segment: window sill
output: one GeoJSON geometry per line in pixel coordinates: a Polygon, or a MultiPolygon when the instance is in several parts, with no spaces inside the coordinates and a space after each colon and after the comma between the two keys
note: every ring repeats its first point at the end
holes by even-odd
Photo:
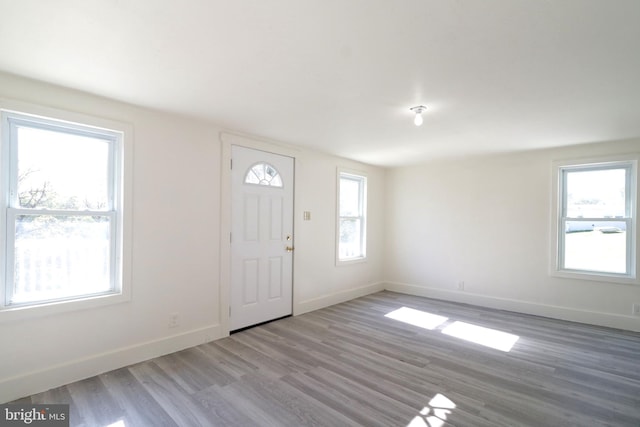
{"type": "Polygon", "coordinates": [[[640,279],[627,276],[590,272],[559,271],[555,270],[550,273],[550,276],[559,278],[579,280],[586,280],[607,283],[630,285],[640,285],[640,279]]]}
{"type": "Polygon", "coordinates": [[[33,305],[12,307],[10,306],[0,309],[0,323],[28,320],[58,314],[96,308],[130,301],[130,295],[123,293],[102,295],[80,299],[52,302],[39,305],[33,305]]]}
{"type": "Polygon", "coordinates": [[[336,260],[336,266],[343,266],[362,263],[366,263],[367,261],[367,257],[365,256],[363,257],[352,258],[344,259],[340,260],[340,259],[336,260]]]}

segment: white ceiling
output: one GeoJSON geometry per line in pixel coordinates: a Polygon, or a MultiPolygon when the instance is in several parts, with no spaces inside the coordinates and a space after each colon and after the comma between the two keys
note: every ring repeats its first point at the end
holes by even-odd
{"type": "Polygon", "coordinates": [[[308,147],[378,165],[395,166],[440,158],[640,137],[640,0],[121,0],[0,0],[0,70],[144,106],[206,119],[226,128],[308,147]],[[410,107],[421,104],[428,106],[423,127],[414,127],[410,107]]]}

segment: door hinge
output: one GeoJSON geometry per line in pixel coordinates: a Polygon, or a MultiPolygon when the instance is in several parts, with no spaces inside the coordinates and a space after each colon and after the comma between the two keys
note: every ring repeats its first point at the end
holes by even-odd
{"type": "Polygon", "coordinates": [[[231,306],[229,306],[229,319],[231,316],[231,306]]]}
{"type": "Polygon", "coordinates": [[[234,168],[233,167],[233,159],[230,159],[230,169],[234,168]]]}

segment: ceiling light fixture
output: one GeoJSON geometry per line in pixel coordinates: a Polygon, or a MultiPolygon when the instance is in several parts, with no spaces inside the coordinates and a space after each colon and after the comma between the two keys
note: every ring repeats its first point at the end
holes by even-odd
{"type": "Polygon", "coordinates": [[[421,105],[414,107],[410,108],[411,111],[415,113],[414,122],[415,126],[421,126],[423,122],[422,113],[426,110],[426,106],[421,105]]]}

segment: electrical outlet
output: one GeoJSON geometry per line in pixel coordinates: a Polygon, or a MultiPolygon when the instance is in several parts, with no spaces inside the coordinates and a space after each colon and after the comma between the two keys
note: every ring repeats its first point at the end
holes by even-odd
{"type": "Polygon", "coordinates": [[[640,303],[634,303],[632,306],[632,314],[635,316],[640,316],[640,303]]]}
{"type": "Polygon", "coordinates": [[[175,313],[170,313],[169,316],[168,327],[171,328],[175,328],[179,326],[179,313],[177,312],[173,312],[175,313]]]}
{"type": "Polygon", "coordinates": [[[465,285],[464,281],[459,281],[458,284],[458,290],[464,290],[464,285],[465,285]]]}

